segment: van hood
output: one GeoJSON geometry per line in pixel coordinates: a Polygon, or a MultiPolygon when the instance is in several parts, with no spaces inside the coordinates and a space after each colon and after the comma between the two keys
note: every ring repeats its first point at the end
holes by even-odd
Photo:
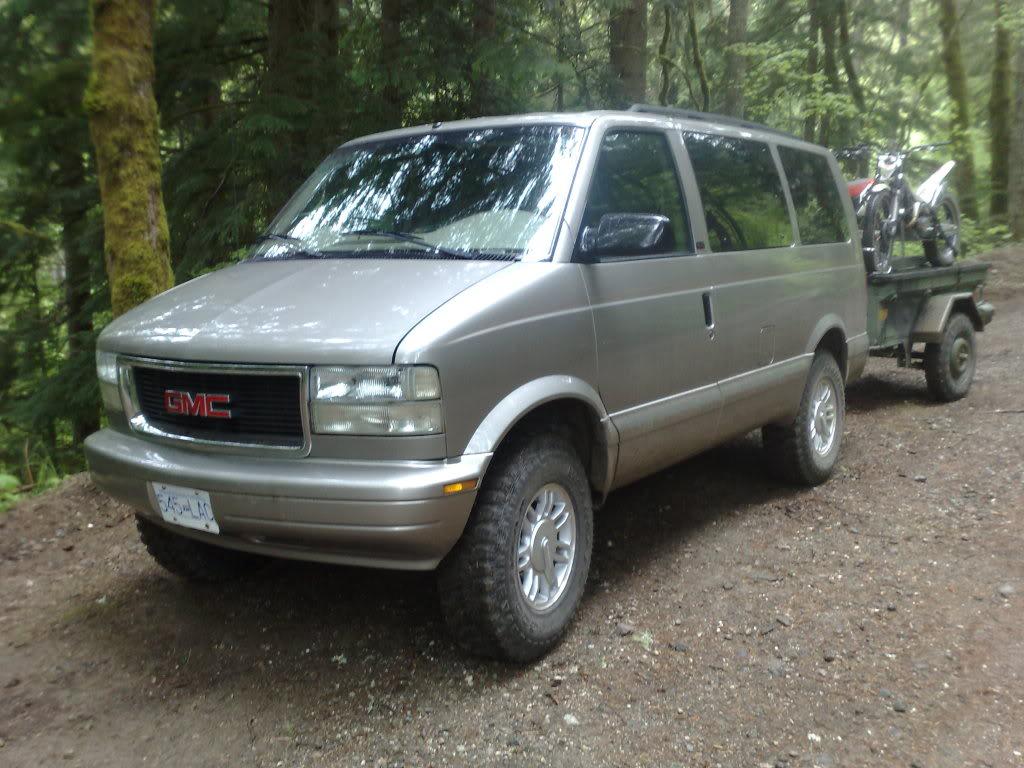
{"type": "Polygon", "coordinates": [[[103,350],[148,357],[189,361],[280,364],[389,364],[402,337],[428,314],[471,285],[508,266],[509,262],[462,261],[434,259],[356,259],[245,262],[195,279],[171,289],[114,320],[100,335],[99,346],[103,350]]]}

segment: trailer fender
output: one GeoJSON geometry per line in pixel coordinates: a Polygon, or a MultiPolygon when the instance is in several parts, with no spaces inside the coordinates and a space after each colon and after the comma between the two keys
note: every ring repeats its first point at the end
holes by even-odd
{"type": "Polygon", "coordinates": [[[950,293],[931,296],[925,302],[915,322],[911,335],[911,342],[940,343],[949,317],[954,310],[966,314],[977,332],[983,331],[985,323],[972,294],[968,293],[950,293]]]}

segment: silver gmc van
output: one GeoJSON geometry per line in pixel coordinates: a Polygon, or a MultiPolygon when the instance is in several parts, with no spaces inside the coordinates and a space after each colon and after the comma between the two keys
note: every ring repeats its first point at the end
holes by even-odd
{"type": "Polygon", "coordinates": [[[515,660],[535,659],[553,646],[568,626],[586,584],[593,543],[593,510],[613,490],[740,434],[761,427],[767,457],[789,481],[814,485],[828,479],[838,460],[844,425],[844,384],[861,373],[866,360],[865,277],[853,209],[834,158],[827,150],[766,128],[711,115],[640,107],[629,111],[530,115],[462,121],[383,133],[345,143],[326,159],[278,214],[245,261],[178,286],[112,322],[98,339],[97,368],[110,426],[88,438],[85,448],[95,482],[136,509],[142,539],[159,564],[184,577],[217,581],[259,565],[265,555],[364,566],[438,571],[441,608],[456,640],[475,653],[515,660]]]}

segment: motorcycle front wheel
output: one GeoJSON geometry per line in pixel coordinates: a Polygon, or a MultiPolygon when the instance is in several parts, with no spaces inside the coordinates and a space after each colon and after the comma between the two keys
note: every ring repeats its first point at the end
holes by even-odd
{"type": "Polygon", "coordinates": [[[890,216],[892,211],[893,197],[891,191],[883,190],[870,196],[865,205],[864,226],[862,238],[862,249],[868,273],[886,274],[892,270],[892,255],[895,238],[888,230],[890,216]]]}
{"type": "Polygon", "coordinates": [[[942,197],[936,206],[934,213],[935,220],[934,229],[937,236],[932,239],[924,239],[923,246],[925,255],[930,264],[937,267],[952,265],[957,257],[961,253],[960,228],[960,217],[958,205],[954,197],[948,191],[942,197]]]}

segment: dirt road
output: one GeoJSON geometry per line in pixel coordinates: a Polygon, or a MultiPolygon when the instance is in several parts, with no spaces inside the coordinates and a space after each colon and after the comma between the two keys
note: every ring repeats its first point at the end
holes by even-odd
{"type": "Polygon", "coordinates": [[[978,378],[969,398],[948,406],[929,401],[921,373],[873,360],[866,377],[850,390],[845,449],[837,478],[815,491],[779,486],[764,472],[757,437],[742,439],[615,494],[598,518],[596,564],[589,593],[566,641],[540,665],[515,669],[462,657],[443,633],[429,577],[282,563],[256,581],[209,588],[188,587],[159,571],[138,544],[130,511],[109,501],[81,476],[0,519],[0,762],[3,766],[355,766],[426,765],[687,766],[1024,766],[1024,296],[1020,252],[999,261],[994,279],[997,320],[982,337],[978,378]]]}

